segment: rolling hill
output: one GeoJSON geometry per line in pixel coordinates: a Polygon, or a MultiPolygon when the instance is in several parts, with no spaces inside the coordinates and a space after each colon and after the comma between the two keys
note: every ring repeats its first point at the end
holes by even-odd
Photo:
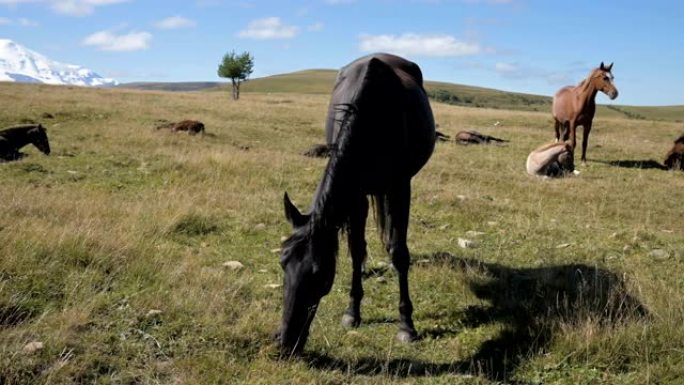
{"type": "MultiPolygon", "coordinates": [[[[454,105],[507,110],[550,112],[551,98],[547,96],[510,92],[487,88],[426,80],[425,87],[432,100],[454,105]]],[[[328,69],[313,69],[252,79],[242,85],[241,93],[290,93],[313,94],[328,94],[333,86],[337,71],[328,69]]],[[[604,117],[644,120],[684,121],[684,106],[643,106],[599,105],[597,113],[604,117]]],[[[134,83],[124,84],[119,87],[145,90],[168,91],[209,91],[214,92],[225,91],[230,85],[224,82],[182,82],[180,83],[134,83]]]]}

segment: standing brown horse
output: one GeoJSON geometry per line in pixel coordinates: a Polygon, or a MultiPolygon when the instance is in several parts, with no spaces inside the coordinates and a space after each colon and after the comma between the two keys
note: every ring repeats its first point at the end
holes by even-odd
{"type": "Polygon", "coordinates": [[[606,66],[601,62],[600,67],[592,70],[588,77],[576,86],[567,86],[562,88],[554,95],[552,108],[555,124],[556,141],[560,140],[561,127],[563,132],[563,140],[568,140],[570,135],[573,152],[576,147],[576,130],[577,126],[583,126],[582,150],[581,161],[586,163],[586,151],[588,139],[596,109],[595,98],[599,90],[614,100],[618,95],[618,91],[613,83],[614,78],[611,72],[613,64],[606,66]]]}

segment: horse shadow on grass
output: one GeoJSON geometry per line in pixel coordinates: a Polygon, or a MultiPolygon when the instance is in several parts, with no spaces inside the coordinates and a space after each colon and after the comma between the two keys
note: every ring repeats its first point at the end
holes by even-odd
{"type": "Polygon", "coordinates": [[[598,161],[599,163],[603,163],[613,167],[625,168],[636,169],[652,169],[667,170],[667,167],[660,163],[652,159],[646,160],[626,160],[604,161],[598,161]]]}
{"type": "MultiPolygon", "coordinates": [[[[464,360],[449,362],[429,362],[404,358],[389,360],[377,357],[361,357],[350,360],[312,352],[306,354],[305,359],[311,367],[320,370],[337,370],[347,373],[362,375],[376,375],[387,374],[398,377],[435,376],[445,374],[465,374],[481,376],[490,380],[511,383],[511,377],[526,360],[546,351],[560,324],[578,324],[589,319],[602,325],[613,326],[648,318],[648,312],[636,298],[627,293],[624,281],[620,276],[608,270],[581,264],[573,264],[533,268],[515,268],[458,257],[446,252],[441,252],[419,258],[427,258],[448,268],[463,271],[470,288],[477,297],[489,303],[489,306],[472,305],[463,310],[447,313],[446,317],[455,318],[465,327],[476,327],[490,323],[499,322],[506,326],[497,336],[483,343],[474,355],[464,360]]],[[[422,337],[438,337],[457,334],[459,330],[435,329],[422,331],[422,337]]]]}

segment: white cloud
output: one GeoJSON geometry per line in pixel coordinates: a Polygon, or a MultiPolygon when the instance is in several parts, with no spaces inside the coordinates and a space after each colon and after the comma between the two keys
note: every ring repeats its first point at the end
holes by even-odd
{"type": "Polygon", "coordinates": [[[175,29],[193,27],[196,25],[196,22],[194,21],[179,15],[175,16],[169,17],[155,23],[155,27],[162,29],[175,29]]]}
{"type": "Polygon", "coordinates": [[[519,67],[515,64],[499,62],[495,64],[495,71],[502,74],[509,74],[514,73],[517,71],[519,71],[519,67]]]}
{"type": "Polygon", "coordinates": [[[76,16],[82,16],[92,14],[96,7],[121,3],[127,2],[131,0],[0,0],[0,5],[16,6],[20,4],[33,3],[39,3],[47,5],[54,11],[61,14],[76,16]]]}
{"type": "Polygon", "coordinates": [[[449,35],[423,35],[408,33],[400,35],[360,35],[360,50],[366,52],[387,52],[401,55],[430,56],[438,57],[461,56],[475,55],[484,52],[483,48],[479,44],[470,42],[461,41],[449,35]]]}
{"type": "Polygon", "coordinates": [[[311,32],[315,32],[323,30],[324,26],[325,25],[321,22],[318,22],[307,26],[307,30],[311,32]]]}
{"type": "Polygon", "coordinates": [[[93,46],[100,50],[107,51],[116,51],[120,52],[125,51],[132,51],[143,50],[149,48],[152,36],[149,32],[140,32],[132,31],[126,34],[122,34],[118,35],[110,31],[99,31],[87,37],[83,40],[82,44],[88,46],[93,46]]]}
{"type": "Polygon", "coordinates": [[[461,0],[465,3],[474,4],[488,4],[492,5],[505,4],[510,4],[514,3],[514,0],[461,0]]]}
{"type": "Polygon", "coordinates": [[[260,40],[273,39],[286,39],[291,38],[297,35],[300,27],[284,25],[278,17],[267,17],[269,18],[258,19],[250,22],[245,30],[239,32],[238,36],[244,38],[248,38],[260,40]]]}
{"type": "Polygon", "coordinates": [[[25,18],[19,18],[15,20],[8,18],[4,17],[0,17],[0,25],[18,25],[24,27],[35,27],[39,25],[39,23],[33,20],[32,20],[25,18]]]}
{"type": "Polygon", "coordinates": [[[572,65],[567,68],[553,71],[549,71],[545,69],[531,66],[526,66],[515,63],[498,62],[494,66],[494,71],[501,76],[508,79],[518,80],[541,79],[545,80],[549,85],[560,85],[570,83],[575,76],[584,72],[586,68],[576,65],[572,65]]]}
{"type": "Polygon", "coordinates": [[[35,27],[39,25],[39,23],[33,20],[32,20],[25,18],[20,18],[18,19],[18,23],[20,26],[27,27],[35,27]]]}

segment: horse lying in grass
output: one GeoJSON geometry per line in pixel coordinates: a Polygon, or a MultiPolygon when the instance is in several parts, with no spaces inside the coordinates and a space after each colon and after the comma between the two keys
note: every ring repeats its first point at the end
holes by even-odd
{"type": "Polygon", "coordinates": [[[173,132],[184,131],[191,135],[200,134],[205,134],[205,127],[203,123],[198,121],[192,120],[184,120],[179,122],[171,122],[162,124],[156,127],[159,129],[169,129],[173,132]]]}
{"type": "Polygon", "coordinates": [[[488,144],[492,142],[504,143],[509,141],[498,138],[480,133],[476,131],[469,130],[467,131],[461,131],[457,133],[454,140],[456,143],[465,145],[472,144],[488,144]]]}
{"type": "Polygon", "coordinates": [[[28,124],[24,125],[13,126],[0,131],[0,161],[11,161],[20,159],[25,155],[18,150],[28,144],[32,144],[46,155],[50,155],[50,147],[47,136],[46,129],[41,124],[28,124]]]}
{"type": "Polygon", "coordinates": [[[672,148],[666,155],[664,163],[665,167],[670,170],[675,169],[684,170],[684,134],[682,134],[674,143],[672,148]]]}
{"type": "Polygon", "coordinates": [[[550,177],[561,177],[574,172],[574,163],[573,148],[567,143],[556,143],[546,144],[537,148],[529,154],[526,164],[527,173],[531,175],[550,177]]]}
{"type": "Polygon", "coordinates": [[[283,244],[280,263],[284,271],[284,297],[281,322],[277,335],[282,354],[288,355],[301,352],[308,338],[310,326],[322,297],[330,292],[335,274],[339,232],[346,229],[353,268],[349,305],[342,319],[342,325],[356,328],[361,324],[360,303],[364,294],[362,286],[362,268],[366,254],[365,227],[369,206],[367,195],[372,196],[381,237],[399,277],[399,329],[397,339],[410,342],[418,337],[412,319],[413,307],[409,296],[408,273],[410,262],[407,240],[412,178],[430,158],[435,145],[435,124],[428,98],[424,89],[421,70],[416,64],[390,54],[375,54],[358,59],[340,70],[332,93],[326,125],[326,141],[330,149],[330,158],[315,194],[310,212],[301,214],[285,193],[284,202],[286,217],[293,227],[293,233],[283,244]]]}

